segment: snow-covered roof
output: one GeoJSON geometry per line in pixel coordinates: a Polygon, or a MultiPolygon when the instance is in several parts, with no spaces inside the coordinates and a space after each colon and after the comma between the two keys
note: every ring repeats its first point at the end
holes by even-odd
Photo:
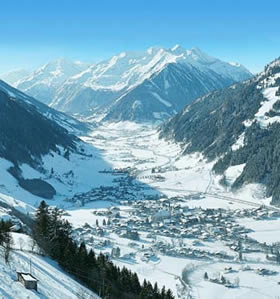
{"type": "Polygon", "coordinates": [[[18,272],[18,274],[22,276],[22,278],[26,281],[39,281],[37,279],[30,274],[28,273],[24,273],[18,272]]]}

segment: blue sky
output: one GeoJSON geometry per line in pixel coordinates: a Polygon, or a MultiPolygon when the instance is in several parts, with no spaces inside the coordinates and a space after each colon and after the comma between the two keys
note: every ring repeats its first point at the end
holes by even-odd
{"type": "Polygon", "coordinates": [[[254,72],[262,70],[263,66],[280,55],[280,25],[279,21],[280,1],[226,0],[222,1],[210,0],[183,1],[171,0],[108,1],[104,0],[55,0],[10,0],[1,2],[0,35],[0,73],[19,67],[31,69],[58,57],[64,57],[72,59],[92,62],[107,58],[117,53],[127,50],[142,50],[155,45],[169,48],[177,44],[187,48],[197,46],[209,54],[224,60],[240,62],[254,72]]]}

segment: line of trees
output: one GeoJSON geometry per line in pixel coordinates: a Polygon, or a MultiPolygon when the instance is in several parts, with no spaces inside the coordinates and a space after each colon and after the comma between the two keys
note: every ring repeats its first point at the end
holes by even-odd
{"type": "Polygon", "coordinates": [[[124,267],[121,269],[113,264],[106,256],[101,253],[97,256],[92,249],[88,251],[84,242],[78,245],[71,236],[72,228],[70,224],[67,220],[62,219],[62,211],[56,208],[49,208],[46,203],[42,201],[37,211],[35,224],[33,230],[33,236],[45,253],[57,261],[61,266],[65,270],[77,278],[89,288],[97,293],[103,298],[144,299],[148,298],[155,299],[173,299],[174,297],[171,291],[164,288],[160,289],[155,282],[154,286],[149,282],[144,280],[143,284],[140,284],[137,274],[132,272],[124,267]]]}

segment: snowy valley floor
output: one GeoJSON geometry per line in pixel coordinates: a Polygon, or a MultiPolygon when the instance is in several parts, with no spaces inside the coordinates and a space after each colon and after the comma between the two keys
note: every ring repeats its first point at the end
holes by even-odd
{"type": "MultiPolygon", "coordinates": [[[[44,157],[45,164],[48,169],[54,168],[54,175],[43,177],[57,188],[58,194],[53,201],[48,201],[48,205],[56,205],[65,209],[65,216],[74,226],[74,235],[77,240],[84,240],[89,248],[111,255],[113,248],[120,247],[120,254],[112,257],[114,263],[137,272],[141,280],[145,278],[154,283],[171,289],[177,298],[187,298],[188,294],[195,298],[209,299],[220,298],[277,298],[280,293],[280,267],[272,260],[267,260],[266,255],[273,255],[270,251],[270,245],[280,240],[280,215],[278,210],[273,208],[259,209],[262,204],[269,205],[270,199],[264,199],[264,189],[257,185],[249,185],[234,194],[219,185],[220,177],[215,176],[211,171],[214,162],[208,163],[198,154],[182,156],[180,147],[170,142],[159,140],[156,128],[149,125],[141,125],[127,122],[114,124],[106,123],[93,130],[91,134],[81,138],[87,143],[86,150],[92,154],[92,158],[72,156],[69,163],[60,157],[44,157]],[[186,284],[181,280],[183,268],[188,269],[188,280],[186,284]],[[238,242],[243,244],[243,261],[239,261],[238,242]],[[219,282],[222,275],[230,282],[227,287],[219,282]],[[140,236],[133,241],[135,231],[140,236]],[[210,279],[203,279],[206,271],[210,279]],[[171,222],[169,212],[176,221],[171,222]]],[[[1,173],[0,199],[24,212],[33,213],[41,199],[22,190],[8,173],[1,173]]],[[[226,174],[227,181],[232,183],[242,170],[243,164],[229,169],[226,174]]],[[[25,177],[32,178],[43,176],[27,166],[23,166],[25,177]]],[[[7,169],[10,163],[0,159],[0,169],[7,169]]]]}

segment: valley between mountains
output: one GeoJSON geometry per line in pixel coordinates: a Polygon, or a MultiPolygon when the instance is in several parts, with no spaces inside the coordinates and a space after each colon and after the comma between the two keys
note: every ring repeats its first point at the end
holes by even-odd
{"type": "MultiPolygon", "coordinates": [[[[214,91],[209,87],[198,91],[199,96],[173,117],[161,119],[162,107],[168,107],[171,117],[175,113],[164,98],[149,87],[167,82],[165,72],[172,78],[179,68],[190,68],[183,61],[172,66],[169,59],[181,60],[196,66],[215,77],[209,69],[226,64],[218,60],[210,58],[196,49],[190,51],[175,48],[167,50],[157,49],[140,55],[140,59],[147,56],[159,69],[147,78],[143,74],[143,65],[139,66],[145,81],[140,80],[136,90],[130,86],[120,99],[115,99],[109,110],[100,107],[89,115],[67,114],[63,111],[59,112],[0,80],[1,121],[0,148],[0,217],[13,223],[13,258],[8,271],[1,259],[2,272],[0,290],[8,299],[18,296],[20,289],[14,277],[18,263],[21,271],[28,271],[28,259],[35,260],[32,274],[40,278],[39,293],[26,291],[23,298],[50,298],[49,288],[60,288],[52,274],[59,276],[60,283],[67,280],[59,294],[63,298],[69,298],[69,289],[75,289],[72,298],[80,298],[79,289],[83,298],[95,298],[105,293],[105,286],[95,289],[97,294],[92,293],[71,279],[71,272],[64,271],[53,261],[37,255],[42,253],[38,247],[35,251],[30,249],[30,229],[28,222],[34,219],[43,199],[51,208],[58,207],[63,219],[72,225],[71,237],[78,244],[84,244],[85,250],[94,250],[95,254],[102,254],[120,268],[124,266],[137,274],[143,286],[148,281],[160,288],[170,289],[176,298],[276,298],[280,291],[280,251],[279,234],[280,230],[279,185],[279,143],[278,138],[280,97],[279,88],[280,60],[276,59],[254,78],[242,69],[240,82],[225,79],[225,68],[220,71],[222,88],[214,91]],[[124,103],[136,99],[136,95],[141,97],[141,109],[136,104],[128,105],[128,110],[122,110],[124,103]],[[153,94],[153,98],[146,102],[145,93],[153,94]],[[111,119],[109,115],[123,115],[111,119]]],[[[123,59],[125,69],[135,62],[129,62],[123,53],[98,66],[92,66],[85,72],[74,68],[82,77],[103,70],[100,79],[103,83],[104,68],[108,70],[123,59]]],[[[57,92],[58,73],[49,64],[36,73],[47,85],[55,82],[53,92],[57,92]]],[[[63,87],[77,78],[71,69],[71,80],[62,75],[63,87]]],[[[173,82],[175,91],[182,87],[183,80],[176,86],[177,76],[173,82]]],[[[201,77],[195,68],[196,80],[201,77]]],[[[95,80],[90,87],[96,89],[95,80]]],[[[59,69],[65,63],[59,62],[59,69]]],[[[241,74],[238,65],[237,74],[241,74]]]]}
{"type": "MultiPolygon", "coordinates": [[[[259,294],[261,299],[271,295],[271,288],[276,286],[278,275],[278,266],[266,259],[270,246],[278,240],[280,220],[280,210],[270,205],[269,199],[264,199],[264,190],[260,185],[252,184],[234,193],[219,185],[220,177],[212,173],[213,162],[209,163],[200,154],[182,155],[183,149],[178,145],[159,138],[158,127],[151,124],[137,124],[130,122],[119,123],[105,123],[80,138],[86,143],[85,147],[88,153],[91,151],[92,157],[81,157],[73,154],[69,161],[56,157],[44,158],[45,165],[50,165],[49,160],[55,159],[53,174],[47,181],[58,190],[57,195],[47,203],[65,209],[64,217],[74,225],[73,236],[79,242],[84,241],[88,247],[110,256],[116,265],[125,266],[138,274],[141,280],[145,279],[171,289],[176,297],[183,298],[190,296],[194,298],[213,298],[217,296],[238,296],[242,298],[252,298],[259,294]],[[231,284],[231,288],[208,281],[203,278],[205,272],[214,279],[221,272],[231,284]],[[260,271],[263,267],[273,271],[268,280],[260,271]],[[241,241],[243,247],[243,261],[239,260],[238,245],[241,241]],[[182,274],[185,268],[188,278],[185,283],[182,274]],[[239,278],[239,287],[234,287],[239,278]]],[[[16,187],[12,189],[12,179],[7,180],[6,174],[2,179],[0,199],[21,211],[32,213],[41,200],[16,187]]],[[[23,172],[26,179],[43,176],[25,165],[23,172]]],[[[228,179],[233,181],[242,171],[237,166],[227,171],[228,179]]],[[[279,289],[273,288],[276,296],[279,289]]]]}

